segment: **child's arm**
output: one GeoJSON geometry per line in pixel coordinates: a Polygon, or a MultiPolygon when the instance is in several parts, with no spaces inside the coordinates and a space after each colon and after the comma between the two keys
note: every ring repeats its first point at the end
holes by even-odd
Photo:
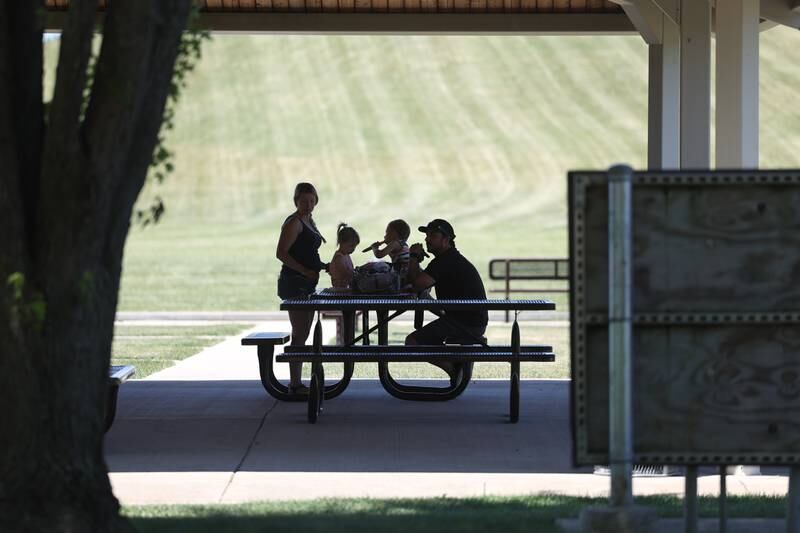
{"type": "Polygon", "coordinates": [[[400,247],[399,241],[393,241],[385,246],[382,250],[378,248],[379,244],[375,242],[372,246],[374,255],[378,258],[382,258],[394,251],[400,247]]]}

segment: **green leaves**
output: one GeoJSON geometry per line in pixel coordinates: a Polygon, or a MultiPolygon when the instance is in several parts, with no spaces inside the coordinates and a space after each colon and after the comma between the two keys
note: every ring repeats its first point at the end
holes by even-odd
{"type": "Polygon", "coordinates": [[[30,290],[26,291],[26,278],[23,272],[14,272],[7,277],[7,287],[11,292],[12,299],[11,308],[12,324],[18,328],[22,323],[33,327],[37,332],[41,331],[46,318],[47,308],[47,304],[41,292],[34,290],[30,290]]]}
{"type": "MultiPolygon", "coordinates": [[[[194,5],[191,11],[187,31],[183,33],[179,45],[172,79],[170,84],[167,101],[162,120],[161,131],[157,139],[148,175],[148,179],[160,184],[175,170],[173,159],[175,154],[165,147],[164,131],[172,130],[174,126],[175,108],[182,91],[187,85],[187,77],[200,59],[202,42],[211,38],[210,32],[198,29],[197,24],[199,12],[198,6],[194,5]]],[[[156,224],[165,212],[165,207],[161,198],[156,196],[152,201],[149,207],[135,210],[136,222],[144,227],[150,224],[156,224]]]]}
{"type": "Polygon", "coordinates": [[[12,291],[12,297],[14,301],[21,301],[24,287],[25,283],[25,277],[23,273],[19,272],[14,272],[8,276],[7,281],[7,285],[12,291]]]}

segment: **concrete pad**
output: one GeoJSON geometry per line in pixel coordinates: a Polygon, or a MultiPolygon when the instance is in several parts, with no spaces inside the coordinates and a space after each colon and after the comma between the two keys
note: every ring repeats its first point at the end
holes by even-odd
{"type": "Polygon", "coordinates": [[[106,459],[111,472],[176,472],[199,471],[233,472],[248,448],[262,420],[277,402],[264,392],[259,382],[212,381],[208,382],[167,381],[151,381],[142,380],[128,383],[120,389],[117,419],[105,439],[106,459]]]}
{"type": "Polygon", "coordinates": [[[446,402],[408,402],[390,397],[375,380],[354,380],[342,397],[326,402],[318,424],[306,423],[306,403],[277,403],[241,470],[268,471],[418,472],[580,472],[572,468],[569,449],[564,447],[570,437],[568,412],[563,407],[567,402],[568,387],[564,381],[524,381],[522,385],[520,419],[518,424],[508,424],[509,387],[506,381],[474,381],[460,398],[446,402]]]}
{"type": "Polygon", "coordinates": [[[254,472],[237,472],[224,498],[223,503],[239,503],[259,499],[282,500],[303,500],[334,497],[349,498],[429,498],[440,497],[463,498],[487,496],[507,496],[537,494],[568,493],[585,485],[586,474],[487,473],[411,472],[388,473],[382,472],[274,472],[267,476],[254,472]]]}
{"type": "MultiPolygon", "coordinates": [[[[341,397],[326,402],[318,424],[306,423],[306,403],[278,402],[267,395],[258,380],[133,380],[120,389],[117,418],[104,443],[114,491],[123,504],[237,502],[270,499],[306,499],[320,497],[456,497],[552,493],[580,496],[608,496],[609,477],[591,474],[591,468],[572,468],[568,380],[524,380],[521,384],[521,415],[519,424],[508,424],[508,384],[504,381],[474,381],[459,399],[447,402],[406,402],[389,397],[376,380],[355,380],[341,397]]],[[[728,494],[787,494],[787,475],[728,476],[728,494]]],[[[633,479],[634,494],[683,494],[683,477],[633,479]]],[[[719,477],[701,473],[698,482],[700,494],[717,494],[719,477]]]]}
{"type": "Polygon", "coordinates": [[[232,475],[230,472],[166,472],[111,472],[109,476],[114,494],[123,505],[187,504],[207,504],[220,503],[220,496],[224,493],[232,475]]]}
{"type": "MultiPolygon", "coordinates": [[[[237,336],[231,337],[220,343],[206,348],[197,354],[181,361],[171,367],[155,373],[143,379],[154,381],[177,381],[250,380],[259,380],[259,372],[256,346],[241,346],[241,338],[251,333],[260,331],[291,332],[291,326],[287,319],[260,323],[237,336]]],[[[335,322],[331,320],[323,320],[323,338],[330,340],[335,338],[335,322]]],[[[288,363],[275,364],[275,375],[281,379],[288,379],[289,374],[288,363]]],[[[282,346],[276,346],[275,355],[282,353],[282,346]]]]}

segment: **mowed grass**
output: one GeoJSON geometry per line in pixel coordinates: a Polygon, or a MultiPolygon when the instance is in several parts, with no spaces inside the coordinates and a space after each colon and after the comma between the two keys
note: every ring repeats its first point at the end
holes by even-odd
{"type": "MultiPolygon", "coordinates": [[[[561,531],[555,524],[558,518],[576,518],[584,507],[592,505],[607,505],[607,499],[544,495],[540,496],[508,497],[409,499],[380,500],[376,499],[330,499],[294,502],[266,502],[235,505],[187,506],[151,506],[125,507],[122,512],[130,518],[138,531],[145,533],[254,532],[258,531],[283,532],[295,531],[328,533],[345,532],[483,532],[488,531],[553,533],[561,531]]],[[[729,517],[766,518],[784,518],[786,511],[785,498],[757,496],[733,497],[727,499],[729,517]]],[[[653,507],[660,516],[676,518],[682,515],[682,500],[674,496],[652,496],[636,498],[637,504],[653,507]]],[[[719,512],[716,498],[700,497],[698,504],[700,517],[714,517],[719,512]]]]}
{"type": "MultiPolygon", "coordinates": [[[[545,322],[528,323],[520,322],[521,344],[552,345],[556,357],[555,362],[538,363],[530,362],[521,363],[520,371],[522,379],[564,379],[569,377],[570,373],[569,328],[565,325],[555,322],[551,325],[545,322]]],[[[438,367],[425,363],[390,363],[390,369],[394,377],[408,379],[447,379],[447,375],[438,367]]],[[[473,366],[473,379],[508,379],[510,374],[510,365],[506,363],[479,362],[473,366]]],[[[492,322],[489,326],[485,335],[489,344],[510,344],[511,324],[492,322]]],[[[389,344],[403,344],[405,336],[413,330],[413,323],[403,323],[399,325],[390,323],[389,344]]],[[[362,363],[355,365],[353,378],[378,378],[377,363],[362,363]]],[[[325,379],[334,379],[342,376],[342,365],[338,363],[325,364],[325,379]]],[[[304,365],[304,378],[310,378],[310,365],[304,365]]],[[[376,342],[377,338],[374,333],[371,341],[376,342]]]]}
{"type": "Polygon", "coordinates": [[[151,326],[117,325],[112,346],[112,365],[134,365],[136,369],[135,378],[141,379],[161,370],[172,366],[179,361],[195,354],[207,347],[222,342],[226,337],[237,334],[251,326],[248,324],[219,324],[204,326],[151,326]]]}
{"type": "MultiPolygon", "coordinates": [[[[276,310],[278,300],[275,289],[279,265],[274,253],[280,224],[293,209],[291,194],[297,181],[313,181],[321,194],[315,217],[328,241],[320,251],[326,261],[333,253],[335,224],[346,220],[359,230],[365,244],[381,238],[386,222],[399,216],[415,227],[439,216],[453,222],[459,248],[485,275],[490,258],[567,256],[566,172],[580,168],[601,169],[620,161],[642,168],[646,165],[647,109],[647,47],[638,36],[551,37],[354,36],[217,36],[203,47],[203,56],[178,105],[175,129],[168,134],[168,145],[175,153],[176,170],[163,185],[149,185],[142,193],[139,206],[146,207],[156,194],[166,201],[166,215],[156,227],[132,228],[127,244],[120,297],[121,310],[276,310]]],[[[800,113],[786,112],[796,108],[796,89],[800,84],[800,34],[787,28],[774,28],[760,35],[761,73],[760,145],[762,167],[800,167],[800,113]]],[[[47,43],[46,86],[51,88],[58,42],[47,43]]],[[[366,254],[355,253],[355,264],[368,260],[366,254]]],[[[410,241],[422,240],[415,230],[410,241]]]]}

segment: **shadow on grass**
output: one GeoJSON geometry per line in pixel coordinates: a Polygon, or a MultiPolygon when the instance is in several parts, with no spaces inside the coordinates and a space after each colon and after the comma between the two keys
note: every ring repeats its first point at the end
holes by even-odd
{"type": "MultiPolygon", "coordinates": [[[[363,499],[317,500],[305,502],[267,502],[236,505],[194,506],[146,506],[125,508],[125,513],[140,532],[276,532],[406,532],[467,532],[490,531],[517,532],[557,532],[556,518],[577,518],[581,509],[588,505],[606,505],[605,498],[580,498],[550,495],[543,496],[460,499],[447,498],[380,500],[363,499]]],[[[784,518],[786,502],[783,498],[750,496],[728,498],[729,517],[768,518],[784,518]]],[[[679,517],[682,513],[682,500],[674,496],[637,497],[637,504],[653,506],[662,517],[679,517]]],[[[718,511],[716,498],[702,497],[699,502],[700,516],[716,516],[718,511]]]]}

